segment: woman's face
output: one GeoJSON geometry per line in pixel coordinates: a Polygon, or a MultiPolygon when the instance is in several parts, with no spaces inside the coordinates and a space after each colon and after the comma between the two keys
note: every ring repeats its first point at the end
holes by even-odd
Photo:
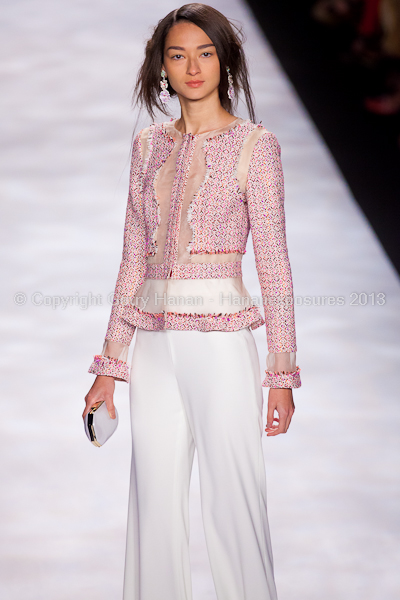
{"type": "Polygon", "coordinates": [[[167,74],[170,84],[179,96],[192,100],[200,100],[210,95],[218,88],[220,81],[220,64],[213,42],[202,29],[190,22],[181,22],[174,25],[167,34],[164,51],[164,62],[163,67],[167,74]]]}

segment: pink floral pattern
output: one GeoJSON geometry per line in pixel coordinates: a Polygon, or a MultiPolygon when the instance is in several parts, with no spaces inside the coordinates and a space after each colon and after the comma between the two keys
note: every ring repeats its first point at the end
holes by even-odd
{"type": "Polygon", "coordinates": [[[245,194],[240,191],[239,183],[236,177],[237,168],[244,140],[256,126],[248,120],[225,132],[205,140],[203,147],[207,169],[205,180],[192,201],[190,208],[189,222],[193,232],[192,240],[189,244],[191,254],[236,252],[244,254],[246,250],[246,246],[249,230],[249,221],[247,208],[245,202],[245,194]],[[213,222],[211,227],[206,227],[205,223],[210,222],[210,216],[213,222]]]}
{"type": "Polygon", "coordinates": [[[209,279],[237,277],[242,277],[242,265],[241,261],[233,261],[224,263],[204,263],[182,264],[176,264],[170,269],[167,265],[159,264],[148,264],[146,270],[146,278],[153,279],[164,279],[168,277],[175,279],[209,279]]]}
{"type": "Polygon", "coordinates": [[[301,387],[300,372],[301,369],[297,366],[295,371],[291,373],[283,372],[279,372],[265,371],[266,375],[262,385],[265,387],[276,388],[297,388],[301,387]]]}
{"type": "Polygon", "coordinates": [[[254,329],[264,324],[264,320],[256,306],[249,307],[235,313],[229,313],[225,314],[219,313],[210,314],[188,313],[165,312],[157,313],[148,313],[135,306],[129,306],[125,317],[133,326],[149,330],[161,330],[165,329],[184,330],[194,330],[206,332],[215,330],[220,331],[235,331],[249,326],[254,329]]]}
{"type": "Polygon", "coordinates": [[[246,192],[256,265],[262,293],[266,320],[267,337],[269,352],[273,353],[297,351],[296,343],[292,276],[286,241],[284,204],[284,186],[280,147],[274,134],[267,132],[258,140],[253,152],[249,167],[246,192]]]}
{"type": "Polygon", "coordinates": [[[140,174],[142,166],[140,136],[136,136],[133,147],[130,174],[130,183],[125,222],[123,250],[122,259],[117,279],[114,295],[113,305],[106,335],[106,339],[129,345],[135,329],[122,317],[128,298],[132,297],[144,280],[146,265],[146,223],[144,215],[141,188],[141,179],[140,174]]]}
{"type": "MultiPolygon", "coordinates": [[[[175,139],[166,132],[165,124],[154,124],[149,128],[147,160],[142,161],[141,132],[135,139],[132,154],[129,192],[125,224],[123,255],[115,289],[113,305],[105,339],[126,345],[130,344],[136,327],[159,330],[166,328],[183,330],[187,329],[232,331],[249,326],[253,329],[265,323],[269,353],[296,352],[296,343],[292,277],[286,242],[284,200],[284,186],[279,145],[274,135],[266,130],[259,138],[252,152],[247,174],[246,192],[241,191],[236,175],[239,158],[247,136],[259,126],[248,121],[241,121],[223,133],[206,138],[203,148],[208,173],[189,206],[188,219],[193,233],[190,245],[191,254],[245,253],[248,236],[251,229],[256,265],[265,309],[265,322],[255,306],[232,314],[183,314],[170,312],[157,314],[146,313],[131,305],[130,301],[146,278],[159,279],[189,279],[241,277],[241,262],[178,264],[177,259],[182,204],[194,150],[200,136],[183,134],[176,162],[176,171],[172,192],[163,262],[159,264],[148,264],[145,257],[157,254],[156,233],[159,225],[160,213],[155,191],[155,182],[161,169],[176,145],[175,139]]],[[[297,387],[301,386],[299,372],[279,374],[268,372],[263,385],[269,387],[297,387]]],[[[128,364],[111,363],[105,357],[103,363],[98,356],[89,371],[98,374],[120,373],[119,377],[127,381],[128,364]]]]}
{"type": "Polygon", "coordinates": [[[159,208],[155,186],[158,175],[165,162],[171,153],[175,145],[175,141],[166,132],[162,124],[153,124],[149,129],[147,159],[140,169],[135,171],[132,176],[138,180],[141,190],[145,231],[146,256],[153,256],[157,253],[158,249],[156,238],[157,230],[160,220],[159,208]]]}
{"type": "Polygon", "coordinates": [[[129,382],[129,368],[126,362],[113,358],[103,356],[99,355],[95,355],[93,363],[90,367],[88,372],[97,375],[104,375],[109,376],[129,382]]]}

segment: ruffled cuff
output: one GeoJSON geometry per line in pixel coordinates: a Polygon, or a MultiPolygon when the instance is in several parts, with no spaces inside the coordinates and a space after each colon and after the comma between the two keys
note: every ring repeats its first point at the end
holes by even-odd
{"type": "Polygon", "coordinates": [[[300,370],[299,366],[296,366],[296,370],[292,372],[278,371],[265,371],[266,376],[262,384],[263,387],[278,388],[297,388],[301,387],[300,370]]]}
{"type": "Polygon", "coordinates": [[[99,355],[95,355],[94,360],[90,367],[88,372],[97,375],[104,375],[113,377],[118,380],[129,382],[129,368],[127,363],[121,360],[115,358],[111,358],[107,356],[99,355]]]}

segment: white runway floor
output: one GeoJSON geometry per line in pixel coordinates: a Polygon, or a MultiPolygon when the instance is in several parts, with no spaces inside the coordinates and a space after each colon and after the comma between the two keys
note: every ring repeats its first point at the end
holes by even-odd
{"type": "MultiPolygon", "coordinates": [[[[87,373],[93,354],[100,352],[111,308],[106,298],[113,290],[121,256],[130,145],[134,116],[130,110],[130,93],[150,26],[178,5],[169,1],[87,0],[18,0],[2,4],[0,30],[3,133],[1,137],[2,329],[1,433],[1,570],[0,597],[5,600],[121,600],[130,460],[128,385],[118,382],[116,400],[121,420],[117,434],[101,449],[94,448],[85,438],[81,418],[83,399],[94,379],[87,373]],[[83,303],[89,294],[102,297],[103,304],[84,309],[77,305],[54,309],[46,305],[49,297],[66,296],[83,303]],[[13,299],[17,291],[26,294],[26,302],[18,306],[13,299]]],[[[264,439],[270,520],[279,600],[395,600],[400,597],[399,544],[399,448],[400,282],[325,146],[243,3],[238,0],[224,0],[210,4],[244,23],[259,120],[278,137],[281,145],[286,184],[287,232],[297,306],[298,363],[302,369],[302,388],[293,392],[297,409],[289,434],[264,439]],[[305,306],[305,297],[344,297],[344,305],[305,306]],[[385,304],[378,304],[378,293],[384,294],[385,304]]],[[[194,467],[191,492],[191,544],[194,600],[216,600],[202,530],[197,471],[194,467]]],[[[245,259],[245,284],[254,295],[260,294],[250,242],[245,259]]],[[[263,369],[267,352],[264,327],[255,331],[263,369]]]]}

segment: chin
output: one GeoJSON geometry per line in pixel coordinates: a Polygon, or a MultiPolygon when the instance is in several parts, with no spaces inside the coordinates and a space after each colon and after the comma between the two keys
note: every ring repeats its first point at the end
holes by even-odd
{"type": "Polygon", "coordinates": [[[181,97],[185,98],[185,99],[194,101],[197,100],[201,100],[211,95],[213,91],[196,89],[190,90],[186,89],[184,93],[178,93],[181,97]]]}

